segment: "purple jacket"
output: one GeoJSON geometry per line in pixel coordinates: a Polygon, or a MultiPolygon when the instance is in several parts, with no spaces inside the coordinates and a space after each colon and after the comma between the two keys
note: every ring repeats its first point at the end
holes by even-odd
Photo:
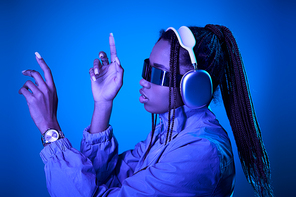
{"type": "Polygon", "coordinates": [[[182,106],[176,109],[176,116],[174,130],[172,136],[172,141],[165,145],[165,140],[168,121],[167,119],[168,113],[160,114],[160,122],[156,127],[152,143],[153,145],[145,160],[143,159],[151,138],[151,132],[148,136],[146,140],[138,143],[133,150],[130,150],[118,155],[118,144],[113,134],[113,130],[111,126],[103,132],[96,134],[87,133],[89,128],[84,129],[81,145],[81,151],[74,149],[66,138],[57,141],[45,147],[40,154],[45,166],[45,171],[48,190],[51,196],[59,196],[63,197],[68,196],[74,197],[79,196],[122,196],[126,197],[135,196],[203,196],[201,197],[215,196],[224,197],[232,195],[234,186],[234,178],[235,174],[234,161],[230,141],[227,134],[216,119],[214,114],[207,108],[198,109],[193,110],[184,106],[182,106]]]}

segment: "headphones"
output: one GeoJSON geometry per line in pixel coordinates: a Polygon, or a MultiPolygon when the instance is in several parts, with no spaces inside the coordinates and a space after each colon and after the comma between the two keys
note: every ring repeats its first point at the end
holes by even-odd
{"type": "Polygon", "coordinates": [[[166,31],[173,30],[177,37],[180,44],[184,49],[188,51],[191,61],[192,65],[194,69],[189,71],[183,75],[180,84],[180,90],[183,102],[187,107],[197,109],[209,105],[212,98],[213,92],[213,88],[211,76],[208,72],[204,70],[198,69],[195,55],[193,49],[196,43],[196,41],[193,34],[189,28],[184,25],[177,30],[170,26],[166,31]]]}

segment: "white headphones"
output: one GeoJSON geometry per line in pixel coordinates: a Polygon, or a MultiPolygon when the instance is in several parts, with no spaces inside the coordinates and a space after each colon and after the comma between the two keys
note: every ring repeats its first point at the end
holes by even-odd
{"type": "Polygon", "coordinates": [[[165,31],[173,30],[175,33],[181,46],[188,51],[194,69],[189,71],[183,75],[180,85],[180,89],[182,98],[184,104],[190,108],[201,108],[205,106],[209,105],[212,98],[213,92],[213,88],[212,81],[211,77],[207,71],[198,69],[195,55],[193,49],[196,43],[196,41],[193,34],[189,28],[184,25],[177,30],[171,27],[170,27],[165,31]]]}

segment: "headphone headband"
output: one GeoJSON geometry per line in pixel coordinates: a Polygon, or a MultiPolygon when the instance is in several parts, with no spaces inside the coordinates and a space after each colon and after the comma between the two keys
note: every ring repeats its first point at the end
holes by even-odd
{"type": "Polygon", "coordinates": [[[169,27],[166,31],[171,30],[175,31],[174,32],[177,37],[180,44],[184,49],[188,51],[191,61],[191,62],[194,67],[196,71],[197,67],[197,63],[196,58],[193,49],[194,45],[195,47],[196,41],[193,34],[189,28],[185,26],[181,26],[178,30],[178,31],[174,28],[173,27],[169,27]]]}

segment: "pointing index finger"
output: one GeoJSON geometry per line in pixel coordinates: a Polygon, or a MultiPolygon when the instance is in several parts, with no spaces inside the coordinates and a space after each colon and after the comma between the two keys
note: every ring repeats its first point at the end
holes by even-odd
{"type": "Polygon", "coordinates": [[[52,88],[54,88],[54,84],[52,74],[50,69],[47,65],[44,60],[37,51],[36,53],[35,51],[36,59],[37,61],[44,73],[45,80],[47,84],[48,85],[52,88]]]}
{"type": "Polygon", "coordinates": [[[114,38],[113,33],[110,33],[109,40],[110,49],[111,57],[111,63],[115,61],[117,56],[116,48],[115,46],[115,42],[114,38]]]}

